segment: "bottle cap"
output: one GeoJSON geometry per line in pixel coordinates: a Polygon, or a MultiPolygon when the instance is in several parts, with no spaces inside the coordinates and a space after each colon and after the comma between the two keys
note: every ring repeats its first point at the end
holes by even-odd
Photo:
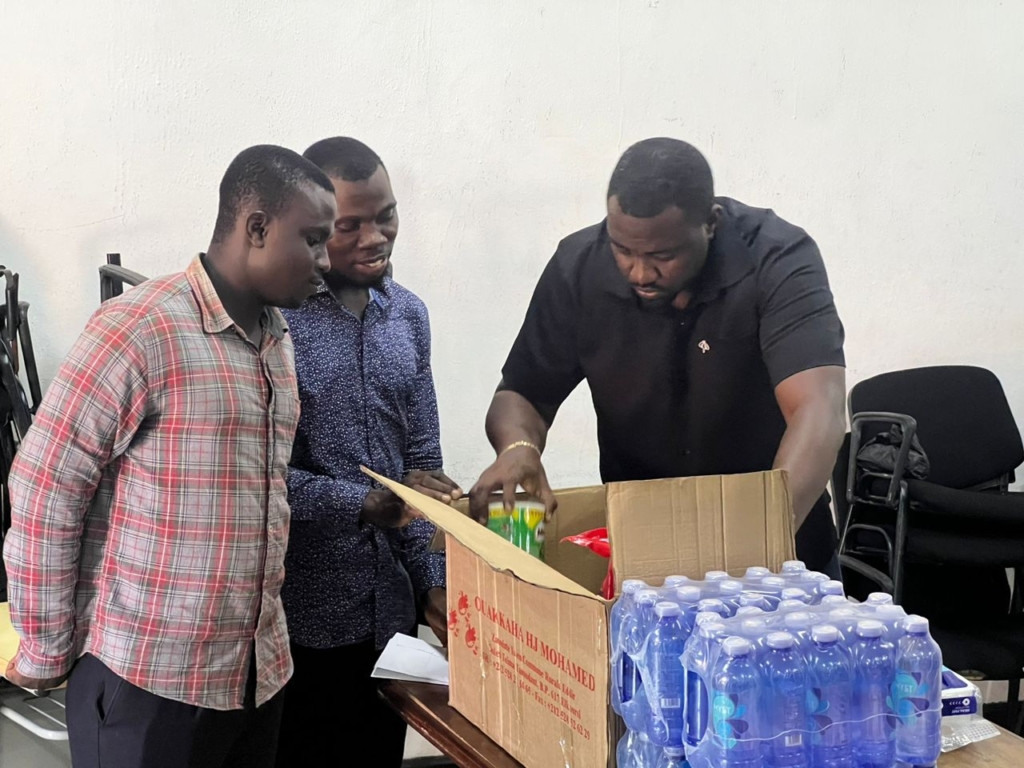
{"type": "Polygon", "coordinates": [[[725,571],[715,570],[717,571],[710,571],[705,574],[705,581],[722,581],[730,578],[729,574],[725,571]]]}
{"type": "Polygon", "coordinates": [[[723,651],[727,656],[734,657],[743,657],[749,655],[752,651],[752,646],[750,642],[742,637],[733,636],[726,639],[723,643],[722,647],[723,651]]]}
{"type": "Polygon", "coordinates": [[[921,635],[929,632],[929,620],[923,617],[916,615],[912,615],[903,620],[903,630],[909,634],[921,635]]]}
{"type": "Polygon", "coordinates": [[[702,638],[707,639],[713,638],[726,629],[725,624],[720,621],[708,621],[700,625],[698,629],[699,636],[702,638]]]}
{"type": "Polygon", "coordinates": [[[821,584],[831,580],[828,575],[818,572],[812,571],[804,574],[804,578],[808,581],[821,584]]]}
{"type": "Polygon", "coordinates": [[[715,622],[720,622],[722,617],[718,613],[709,611],[699,611],[694,618],[694,625],[699,627],[706,623],[715,622]]]}
{"type": "Polygon", "coordinates": [[[692,586],[686,586],[676,589],[676,598],[682,602],[687,603],[699,603],[701,596],[701,592],[700,588],[692,586]]]}
{"type": "Polygon", "coordinates": [[[758,593],[745,592],[740,594],[738,601],[741,606],[745,606],[758,605],[762,604],[764,596],[758,593]]]}
{"type": "Polygon", "coordinates": [[[784,600],[790,599],[803,600],[808,596],[804,589],[797,588],[785,588],[781,594],[781,598],[784,600]]]}
{"type": "Polygon", "coordinates": [[[866,601],[867,604],[876,606],[881,605],[893,604],[893,599],[891,595],[883,592],[870,593],[866,601]]]}
{"type": "Polygon", "coordinates": [[[655,607],[655,613],[659,618],[674,617],[678,617],[681,613],[681,609],[677,604],[669,602],[658,602],[655,607]]]}
{"type": "Polygon", "coordinates": [[[665,578],[663,585],[665,588],[676,589],[689,583],[691,581],[688,577],[681,575],[672,575],[665,578]]]}
{"type": "Polygon", "coordinates": [[[846,606],[850,604],[849,600],[844,596],[833,594],[828,594],[823,597],[821,601],[821,606],[832,607],[839,607],[846,606]]]}
{"type": "Polygon", "coordinates": [[[744,588],[741,582],[733,580],[727,580],[721,582],[719,589],[721,595],[736,595],[741,593],[744,588]]]}
{"type": "Polygon", "coordinates": [[[762,579],[761,583],[766,587],[784,589],[786,583],[784,579],[776,576],[769,576],[762,579]]]}
{"type": "Polygon", "coordinates": [[[783,650],[792,648],[795,642],[794,636],[787,632],[773,632],[767,636],[766,642],[769,648],[783,650]]]}
{"type": "Polygon", "coordinates": [[[829,580],[821,584],[819,590],[822,594],[829,595],[845,595],[845,591],[842,582],[835,580],[829,580]]]}
{"type": "Polygon", "coordinates": [[[745,578],[762,578],[766,576],[770,576],[771,572],[767,567],[748,567],[745,573],[745,578]]]}
{"type": "Polygon", "coordinates": [[[803,611],[787,613],[784,618],[784,623],[787,628],[792,629],[806,629],[813,621],[813,617],[809,612],[803,611]]]}
{"type": "Polygon", "coordinates": [[[710,611],[718,613],[727,609],[726,608],[725,604],[720,600],[712,598],[702,600],[697,604],[700,611],[710,611]]]}
{"type": "Polygon", "coordinates": [[[641,589],[647,587],[646,583],[641,580],[635,580],[632,579],[628,580],[624,580],[622,584],[622,593],[632,595],[641,589]]]}
{"type": "Polygon", "coordinates": [[[812,628],[811,635],[813,641],[817,643],[829,644],[838,642],[840,635],[839,630],[834,626],[827,624],[822,624],[812,628]]]}
{"type": "Polygon", "coordinates": [[[659,601],[659,593],[655,590],[649,588],[645,588],[638,591],[635,598],[638,604],[647,605],[653,605],[659,601]]]}
{"type": "Polygon", "coordinates": [[[882,636],[884,632],[884,627],[882,623],[874,620],[862,620],[857,623],[856,630],[858,636],[864,638],[877,638],[882,636]]]}
{"type": "Polygon", "coordinates": [[[906,614],[905,610],[900,606],[892,604],[883,604],[875,607],[875,615],[889,620],[905,618],[906,614]]]}
{"type": "Polygon", "coordinates": [[[783,613],[802,610],[807,607],[803,601],[794,599],[785,599],[780,602],[776,609],[778,613],[783,613]]]}
{"type": "Polygon", "coordinates": [[[807,570],[805,563],[803,561],[795,560],[784,562],[782,566],[782,573],[799,573],[807,570]]]}

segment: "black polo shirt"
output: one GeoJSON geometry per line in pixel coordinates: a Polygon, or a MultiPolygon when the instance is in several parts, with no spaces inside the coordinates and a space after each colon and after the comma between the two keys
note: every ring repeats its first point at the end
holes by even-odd
{"type": "MultiPolygon", "coordinates": [[[[601,475],[604,482],[770,470],[786,427],[773,388],[791,375],[816,367],[844,365],[843,332],[818,247],[807,233],[769,211],[719,197],[723,211],[691,304],[686,310],[643,308],[615,264],[604,223],[581,230],[563,240],[540,278],[520,332],[503,369],[503,387],[525,396],[550,423],[562,402],[585,377],[590,387],[597,415],[601,475]]],[[[797,534],[797,554],[813,568],[822,568],[836,551],[836,534],[825,495],[797,534]]]]}

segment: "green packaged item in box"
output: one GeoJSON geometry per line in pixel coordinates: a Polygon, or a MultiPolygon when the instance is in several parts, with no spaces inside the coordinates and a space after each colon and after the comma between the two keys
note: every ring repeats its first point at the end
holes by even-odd
{"type": "Polygon", "coordinates": [[[488,528],[521,549],[542,560],[544,551],[544,531],[545,509],[543,504],[531,501],[517,501],[511,510],[506,510],[502,502],[493,502],[489,506],[488,528]]]}

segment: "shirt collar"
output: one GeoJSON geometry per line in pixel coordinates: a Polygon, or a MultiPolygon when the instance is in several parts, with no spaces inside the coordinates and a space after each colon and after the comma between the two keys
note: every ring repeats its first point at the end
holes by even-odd
{"type": "MultiPolygon", "coordinates": [[[[728,212],[723,210],[723,214],[709,247],[707,260],[695,287],[695,304],[709,302],[754,271],[756,263],[750,254],[749,245],[730,218],[728,212]]],[[[599,263],[601,271],[600,280],[608,292],[621,298],[637,301],[636,297],[616,265],[607,233],[607,221],[602,223],[599,237],[601,253],[599,263]]]]}
{"type": "MultiPolygon", "coordinates": [[[[391,299],[390,293],[392,282],[391,277],[385,276],[377,286],[369,287],[370,301],[378,306],[381,310],[385,310],[390,303],[391,299]]],[[[318,288],[315,295],[318,298],[325,298],[336,303],[336,301],[331,290],[327,284],[323,283],[318,288]]]]}
{"type": "MultiPolygon", "coordinates": [[[[193,258],[186,271],[186,276],[199,307],[204,332],[212,334],[220,333],[236,325],[226,311],[203,264],[203,253],[193,258]]],[[[283,316],[278,309],[265,306],[261,325],[278,340],[282,339],[288,328],[283,316]]]]}

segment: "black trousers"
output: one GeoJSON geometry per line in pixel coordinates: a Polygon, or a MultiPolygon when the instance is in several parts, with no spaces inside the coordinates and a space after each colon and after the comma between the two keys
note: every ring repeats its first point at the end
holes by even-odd
{"type": "Polygon", "coordinates": [[[259,708],[255,706],[255,662],[250,667],[243,710],[220,711],[193,706],[160,697],[128,683],[91,655],[85,655],[76,664],[69,679],[66,699],[68,732],[73,768],[273,768],[283,702],[283,691],[259,708]]]}
{"type": "Polygon", "coordinates": [[[377,681],[369,677],[379,655],[371,641],[332,649],[313,649],[291,644],[295,672],[285,689],[285,698],[276,768],[312,768],[321,766],[332,768],[400,768],[403,760],[406,726],[378,695],[377,681]]]}

